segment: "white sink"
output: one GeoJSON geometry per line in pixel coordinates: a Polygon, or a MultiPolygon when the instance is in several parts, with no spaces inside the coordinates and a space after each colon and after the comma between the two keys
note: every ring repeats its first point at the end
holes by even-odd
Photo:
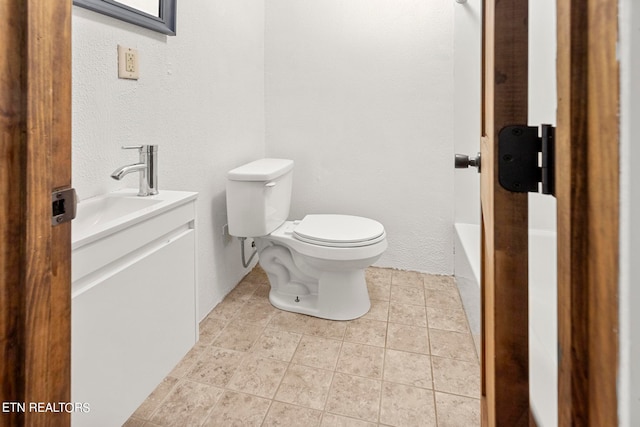
{"type": "Polygon", "coordinates": [[[110,234],[154,216],[172,208],[188,199],[195,199],[198,194],[175,191],[161,191],[158,195],[142,197],[137,196],[137,190],[125,189],[81,201],[78,205],[76,218],[72,221],[72,248],[76,249],[110,234]]]}
{"type": "Polygon", "coordinates": [[[98,227],[110,222],[150,207],[162,201],[160,200],[136,197],[113,195],[107,195],[109,196],[93,198],[81,203],[78,207],[78,212],[77,217],[73,223],[74,233],[85,234],[93,228],[98,227]]]}

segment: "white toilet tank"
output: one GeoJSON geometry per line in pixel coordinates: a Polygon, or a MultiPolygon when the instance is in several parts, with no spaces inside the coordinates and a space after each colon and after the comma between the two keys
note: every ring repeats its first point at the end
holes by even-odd
{"type": "Polygon", "coordinates": [[[266,158],[249,163],[229,171],[227,175],[226,194],[229,234],[238,237],[258,237],[268,235],[281,225],[289,216],[292,185],[293,161],[285,159],[272,159],[266,158]]]}

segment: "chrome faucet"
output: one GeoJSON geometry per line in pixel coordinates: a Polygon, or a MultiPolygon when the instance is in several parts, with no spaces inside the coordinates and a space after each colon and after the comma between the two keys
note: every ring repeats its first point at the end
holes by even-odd
{"type": "Polygon", "coordinates": [[[158,194],[157,177],[157,157],[158,145],[136,145],[134,146],[122,146],[122,149],[139,149],[139,163],[123,166],[115,170],[111,175],[112,179],[120,180],[130,172],[140,172],[139,189],[138,196],[148,196],[158,194]]]}

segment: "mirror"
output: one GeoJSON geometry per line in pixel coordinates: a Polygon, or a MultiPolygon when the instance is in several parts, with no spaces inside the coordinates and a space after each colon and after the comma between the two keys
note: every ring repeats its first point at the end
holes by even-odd
{"type": "Polygon", "coordinates": [[[119,1],[109,0],[73,0],[73,4],[78,6],[140,26],[168,35],[176,35],[176,4],[177,0],[123,0],[119,1]]]}

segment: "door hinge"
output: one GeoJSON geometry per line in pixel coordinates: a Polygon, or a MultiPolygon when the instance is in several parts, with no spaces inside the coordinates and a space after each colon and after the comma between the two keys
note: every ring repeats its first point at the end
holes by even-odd
{"type": "Polygon", "coordinates": [[[500,185],[507,190],[514,192],[539,192],[539,183],[541,183],[541,193],[555,196],[555,128],[550,125],[541,125],[540,137],[538,127],[534,127],[522,125],[510,125],[502,128],[498,135],[498,176],[500,185]]]}
{"type": "Polygon", "coordinates": [[[76,192],[74,188],[67,188],[65,189],[57,190],[52,193],[52,225],[55,226],[72,220],[76,217],[77,199],[76,192]]]}

